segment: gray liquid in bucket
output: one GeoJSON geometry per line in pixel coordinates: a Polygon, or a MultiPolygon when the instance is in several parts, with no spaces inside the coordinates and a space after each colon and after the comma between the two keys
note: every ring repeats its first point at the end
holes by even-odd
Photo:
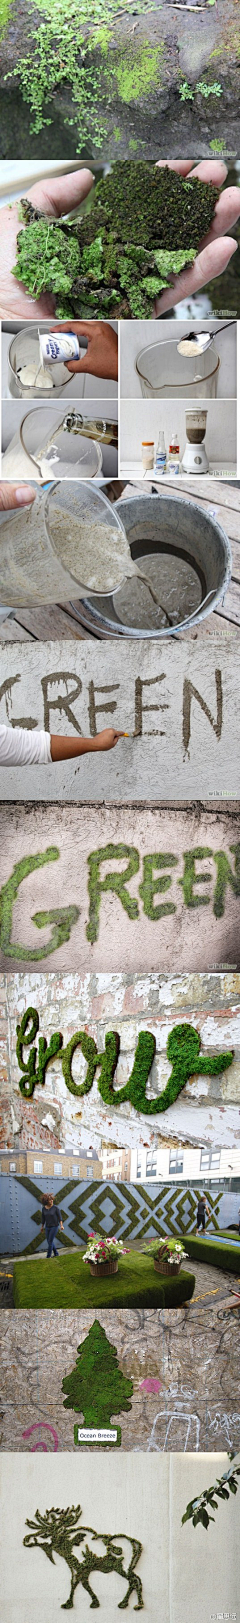
{"type": "Polygon", "coordinates": [[[195,561],[173,549],[164,552],[164,542],[160,551],[152,551],[146,554],[142,554],[138,561],[143,576],[147,577],[157,599],[157,605],[150,600],[148,587],[135,577],[126,581],[114,595],[114,608],[117,619],[127,626],[145,630],[157,630],[168,625],[177,625],[184,621],[198,609],[204,596],[204,584],[196,568],[195,561]]]}

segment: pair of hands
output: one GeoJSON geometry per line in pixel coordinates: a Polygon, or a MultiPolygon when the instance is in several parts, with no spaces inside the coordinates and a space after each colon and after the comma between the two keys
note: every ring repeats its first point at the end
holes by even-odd
{"type": "MultiPolygon", "coordinates": [[[[228,234],[238,219],[240,212],[240,189],[230,186],[221,195],[217,204],[210,232],[200,247],[200,251],[190,268],[183,271],[162,295],[157,304],[155,314],[160,315],[184,298],[189,297],[224,272],[237,247],[236,241],[228,234]]],[[[10,274],[16,258],[16,239],[19,229],[18,205],[0,209],[1,265],[0,292],[0,315],[3,319],[28,318],[33,320],[54,317],[54,301],[47,295],[42,295],[38,301],[34,301],[10,274]]],[[[56,179],[37,183],[27,194],[33,205],[52,217],[58,218],[71,212],[81,205],[92,188],[94,177],[89,169],[82,169],[56,179]]],[[[99,372],[101,339],[98,335],[98,328],[105,329],[104,343],[107,342],[106,329],[109,335],[112,331],[105,323],[72,322],[60,324],[63,330],[71,329],[85,333],[89,339],[87,356],[83,362],[69,363],[69,370],[90,371],[96,375],[112,377],[116,373],[101,371],[105,359],[101,353],[101,368],[99,372]]],[[[184,178],[190,174],[221,188],[227,176],[226,165],[220,160],[204,160],[193,167],[191,160],[169,161],[168,166],[184,178]]]]}

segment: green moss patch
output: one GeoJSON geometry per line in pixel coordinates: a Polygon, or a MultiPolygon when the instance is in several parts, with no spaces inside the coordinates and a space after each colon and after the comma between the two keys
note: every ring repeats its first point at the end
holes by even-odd
{"type": "Polygon", "coordinates": [[[33,1260],[22,1262],[18,1260],[14,1263],[13,1278],[14,1303],[16,1308],[67,1308],[108,1308],[169,1307],[178,1306],[192,1297],[195,1284],[195,1276],[182,1270],[177,1278],[162,1277],[155,1272],[153,1260],[134,1251],[120,1260],[118,1274],[107,1277],[93,1279],[88,1265],[83,1263],[81,1251],[59,1256],[56,1264],[56,1259],[33,1260]]]}
{"type": "Polygon", "coordinates": [[[154,298],[186,264],[193,262],[201,239],[209,229],[219,193],[216,188],[197,179],[184,180],[168,168],[160,169],[153,162],[115,161],[110,172],[96,184],[87,208],[77,220],[56,222],[40,217],[27,202],[23,202],[22,211],[27,230],[19,232],[17,242],[17,259],[12,273],[36,299],[44,290],[54,295],[57,317],[112,315],[130,317],[151,316],[154,298]]]}
{"type": "Polygon", "coordinates": [[[145,95],[161,81],[161,68],[163,53],[163,47],[151,47],[147,42],[139,48],[126,49],[122,55],[118,53],[118,65],[116,71],[116,78],[120,100],[127,105],[145,95]]]}
{"type": "Polygon", "coordinates": [[[187,1234],[184,1238],[185,1247],[188,1255],[195,1260],[207,1262],[215,1267],[238,1274],[240,1273],[240,1241],[239,1246],[233,1245],[226,1240],[226,1244],[218,1243],[217,1239],[207,1236],[202,1239],[196,1237],[192,1237],[187,1234]]]}
{"type": "Polygon", "coordinates": [[[62,1390],[68,1395],[63,1398],[64,1408],[73,1410],[83,1415],[85,1427],[109,1427],[112,1416],[131,1411],[131,1399],[133,1392],[133,1381],[124,1375],[118,1366],[117,1350],[113,1344],[109,1342],[104,1329],[95,1318],[87,1336],[77,1349],[77,1358],[75,1367],[70,1374],[63,1379],[62,1390]]]}

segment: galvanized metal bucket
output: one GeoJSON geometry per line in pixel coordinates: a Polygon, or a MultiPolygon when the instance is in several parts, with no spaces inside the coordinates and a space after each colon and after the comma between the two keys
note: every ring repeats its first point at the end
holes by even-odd
{"type": "Polygon", "coordinates": [[[122,521],[130,546],[132,558],[141,565],[141,558],[154,551],[161,552],[164,538],[164,549],[191,561],[201,585],[200,602],[195,612],[181,623],[152,630],[123,624],[118,615],[118,589],[108,598],[96,595],[93,602],[92,595],[85,596],[79,607],[79,617],[83,625],[100,637],[125,636],[138,639],[144,637],[162,640],[188,630],[204,621],[222,602],[230,583],[232,562],[229,540],[218,519],[215,509],[201,507],[194,499],[161,493],[136,495],[122,499],[116,503],[116,509],[122,521]]]}

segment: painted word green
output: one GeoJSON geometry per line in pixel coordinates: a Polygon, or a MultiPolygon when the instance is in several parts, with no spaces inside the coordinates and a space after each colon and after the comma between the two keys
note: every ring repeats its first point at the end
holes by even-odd
{"type": "Polygon", "coordinates": [[[170,1077],[162,1093],[152,1098],[147,1097],[146,1088],[156,1051],[156,1040],[153,1034],[146,1030],[139,1033],[132,1071],[128,1082],[120,1088],[114,1088],[114,1080],[120,1049],[120,1039],[117,1032],[106,1033],[104,1050],[98,1053],[95,1040],[84,1031],[76,1031],[64,1050],[62,1033],[58,1032],[52,1035],[49,1045],[44,1037],[39,1037],[38,1050],[34,1043],[39,1029],[39,1016],[36,1009],[29,1006],[17,1028],[16,1055],[22,1075],[18,1086],[24,1098],[32,1097],[37,1083],[44,1085],[46,1069],[53,1058],[59,1055],[67,1088],[73,1094],[78,1097],[90,1092],[97,1070],[98,1074],[98,1089],[105,1104],[117,1106],[128,1100],[136,1110],[148,1115],[163,1112],[173,1104],[193,1074],[214,1075],[221,1073],[232,1064],[233,1051],[205,1057],[200,1056],[200,1035],[191,1025],[184,1023],[172,1029],[167,1039],[167,1056],[172,1065],[170,1077]],[[87,1071],[84,1081],[77,1085],[72,1074],[72,1058],[78,1047],[87,1061],[87,1071]],[[23,1050],[30,1048],[30,1052],[26,1060],[23,1050]]]}

